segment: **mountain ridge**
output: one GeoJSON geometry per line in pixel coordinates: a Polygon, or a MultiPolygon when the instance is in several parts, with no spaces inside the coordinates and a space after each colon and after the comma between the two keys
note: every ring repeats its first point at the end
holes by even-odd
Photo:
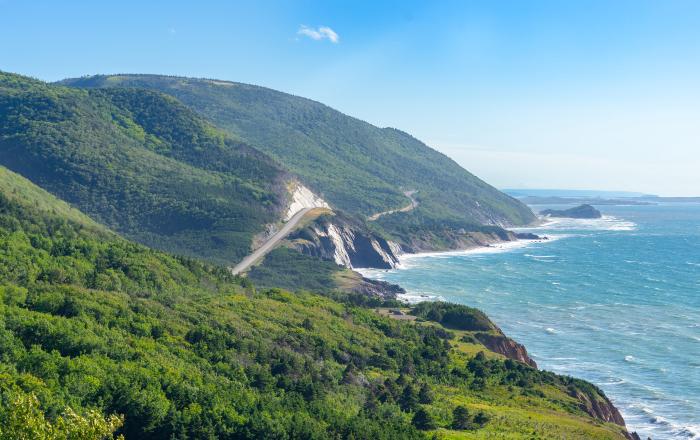
{"type": "MultiPolygon", "coordinates": [[[[506,226],[521,225],[534,221],[534,215],[527,207],[472,175],[447,156],[429,147],[411,135],[395,128],[381,128],[333,109],[323,103],[263,87],[233,82],[152,75],[137,75],[120,74],[95,76],[62,80],[60,84],[88,88],[139,88],[154,89],[173,96],[233,136],[244,141],[269,154],[304,180],[305,184],[336,207],[360,218],[366,218],[377,212],[399,209],[406,205],[405,191],[417,190],[421,205],[415,213],[394,215],[426,230],[430,221],[448,221],[466,229],[483,224],[506,226]]],[[[390,219],[383,219],[373,227],[390,235],[397,231],[390,219]]]]}

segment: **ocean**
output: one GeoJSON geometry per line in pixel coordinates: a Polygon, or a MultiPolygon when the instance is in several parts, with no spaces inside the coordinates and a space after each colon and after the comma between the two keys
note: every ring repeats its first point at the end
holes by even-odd
{"type": "MultiPolygon", "coordinates": [[[[601,206],[604,218],[592,220],[559,219],[539,227],[524,229],[551,238],[540,242],[522,242],[477,250],[403,256],[399,270],[363,270],[365,276],[398,284],[408,290],[405,299],[413,302],[439,299],[481,308],[511,337],[524,344],[540,368],[589,380],[602,388],[622,413],[630,430],[637,431],[643,439],[700,439],[700,204],[666,204],[645,206],[601,206]]],[[[558,206],[535,206],[536,210],[558,206]]]]}

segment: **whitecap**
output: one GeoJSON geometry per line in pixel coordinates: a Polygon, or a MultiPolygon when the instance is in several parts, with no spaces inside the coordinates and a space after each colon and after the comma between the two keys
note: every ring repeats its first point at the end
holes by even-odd
{"type": "Polygon", "coordinates": [[[545,329],[546,332],[550,334],[556,334],[556,330],[553,328],[549,327],[545,329]]]}
{"type": "MultiPolygon", "coordinates": [[[[406,253],[399,256],[399,263],[396,269],[407,269],[415,266],[407,264],[413,260],[421,259],[425,258],[442,259],[453,257],[497,253],[505,252],[529,246],[533,244],[545,244],[568,236],[563,234],[556,235],[547,235],[538,240],[520,240],[496,243],[488,246],[483,246],[462,250],[431,252],[406,253]]],[[[549,255],[544,258],[551,258],[549,255]]]]}
{"type": "Polygon", "coordinates": [[[628,355],[624,357],[624,360],[627,362],[635,362],[636,360],[636,358],[635,357],[631,355],[628,355]]]}
{"type": "Polygon", "coordinates": [[[604,215],[600,218],[594,219],[581,219],[561,218],[541,217],[543,223],[537,227],[531,228],[527,228],[533,230],[540,229],[559,230],[563,229],[578,230],[594,230],[617,231],[631,231],[636,230],[636,223],[613,216],[609,215],[604,215]]]}

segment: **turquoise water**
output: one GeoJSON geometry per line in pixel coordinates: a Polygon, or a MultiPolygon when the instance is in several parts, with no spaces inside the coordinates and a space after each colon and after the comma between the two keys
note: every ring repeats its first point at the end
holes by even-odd
{"type": "Polygon", "coordinates": [[[525,246],[474,252],[432,254],[405,258],[400,269],[388,271],[365,271],[365,275],[400,284],[408,291],[407,299],[412,301],[436,298],[480,307],[510,336],[523,343],[541,368],[586,379],[600,386],[621,411],[630,429],[638,432],[642,438],[665,439],[700,439],[700,205],[670,204],[665,206],[601,207],[605,217],[599,220],[562,220],[531,230],[552,240],[525,246]]]}

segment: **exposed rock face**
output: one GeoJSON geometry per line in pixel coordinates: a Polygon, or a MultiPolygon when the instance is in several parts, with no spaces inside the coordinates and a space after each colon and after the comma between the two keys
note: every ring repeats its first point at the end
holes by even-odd
{"type": "MultiPolygon", "coordinates": [[[[640,436],[635,432],[632,432],[624,431],[623,434],[627,440],[641,440],[640,436]]],[[[651,438],[648,438],[648,440],[651,440],[651,438]]]]}
{"type": "Polygon", "coordinates": [[[564,210],[557,210],[549,209],[541,211],[540,214],[545,216],[554,217],[574,218],[583,219],[590,219],[601,218],[602,216],[601,212],[589,204],[581,204],[583,205],[564,210]]]}
{"type": "Polygon", "coordinates": [[[407,292],[402,288],[400,286],[383,281],[367,279],[363,277],[360,282],[351,288],[351,291],[355,293],[371,297],[386,300],[396,299],[398,294],[403,294],[407,292]]]}
{"type": "Polygon", "coordinates": [[[519,240],[546,240],[549,239],[545,236],[540,236],[536,234],[528,232],[524,232],[526,233],[515,233],[516,238],[519,240]]]}
{"type": "Polygon", "coordinates": [[[517,239],[516,234],[510,231],[496,227],[486,228],[482,231],[467,231],[463,229],[451,229],[447,228],[430,232],[426,231],[422,231],[419,235],[414,235],[406,239],[406,243],[403,247],[406,252],[427,252],[451,250],[460,250],[486,246],[496,243],[506,241],[513,241],[517,239]]]}
{"type": "Polygon", "coordinates": [[[388,269],[396,267],[398,263],[398,257],[402,251],[401,247],[397,244],[386,240],[370,232],[339,217],[326,217],[320,219],[310,226],[289,237],[294,247],[305,254],[330,260],[349,268],[375,268],[388,269]]]}
{"type": "Polygon", "coordinates": [[[577,389],[575,389],[570,392],[570,396],[574,397],[581,402],[581,408],[590,415],[606,422],[614,423],[621,426],[625,426],[624,420],[619,412],[609,400],[608,398],[602,395],[592,396],[577,389]]]}
{"type": "Polygon", "coordinates": [[[476,333],[475,336],[485,347],[492,351],[503,355],[510,359],[512,359],[526,364],[534,368],[538,368],[536,362],[530,358],[525,347],[504,335],[496,335],[488,333],[476,333]]]}
{"type": "Polygon", "coordinates": [[[327,202],[299,182],[294,181],[290,184],[289,191],[291,196],[291,200],[285,216],[283,220],[287,221],[295,214],[299,211],[305,208],[318,208],[316,207],[330,208],[327,202]]]}

